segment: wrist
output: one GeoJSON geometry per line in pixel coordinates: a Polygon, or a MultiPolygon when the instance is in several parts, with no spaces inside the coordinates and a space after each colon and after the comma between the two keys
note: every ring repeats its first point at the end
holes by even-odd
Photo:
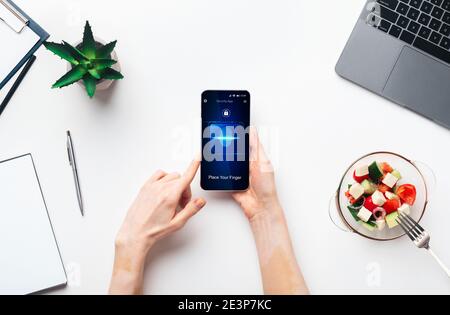
{"type": "Polygon", "coordinates": [[[115,260],[114,269],[117,271],[125,271],[131,273],[138,273],[142,271],[148,253],[152,245],[139,242],[135,242],[118,238],[115,244],[115,260]]]}
{"type": "Polygon", "coordinates": [[[249,219],[250,224],[253,225],[257,224],[262,221],[270,223],[271,225],[284,224],[285,220],[283,210],[281,206],[278,202],[276,202],[264,206],[253,212],[253,215],[249,219]]]}
{"type": "Polygon", "coordinates": [[[275,217],[282,217],[283,215],[283,210],[280,203],[279,203],[278,199],[272,199],[274,200],[269,200],[253,205],[251,209],[247,209],[246,213],[251,214],[247,216],[250,222],[251,222],[256,219],[262,217],[272,216],[275,217]]]}
{"type": "Polygon", "coordinates": [[[257,214],[250,219],[250,226],[259,250],[261,250],[260,254],[267,258],[270,253],[277,247],[287,248],[289,240],[289,236],[287,224],[283,211],[282,211],[281,207],[276,209],[272,208],[271,211],[265,211],[257,214]]]}

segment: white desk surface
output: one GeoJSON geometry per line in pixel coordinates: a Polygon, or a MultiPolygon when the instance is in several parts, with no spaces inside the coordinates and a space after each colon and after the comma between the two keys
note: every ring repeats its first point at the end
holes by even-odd
{"type": "MultiPolygon", "coordinates": [[[[262,139],[276,165],[278,186],[298,258],[312,292],[316,294],[379,294],[450,294],[450,281],[428,254],[415,248],[407,238],[387,243],[375,243],[338,230],[328,219],[328,202],[348,164],[363,154],[379,150],[391,150],[428,164],[437,172],[439,182],[423,224],[432,234],[432,246],[450,266],[449,233],[450,176],[449,157],[450,131],[395,105],[340,78],[334,72],[335,65],[365,1],[241,0],[196,0],[132,1],[126,6],[103,1],[48,0],[36,1],[16,0],[32,17],[51,33],[53,41],[66,40],[73,43],[81,38],[84,22],[89,19],[97,36],[110,40],[118,39],[117,52],[126,78],[107,93],[101,93],[91,101],[77,85],[61,90],[51,90],[50,85],[66,71],[66,64],[42,48],[38,53],[38,59],[0,120],[0,160],[28,152],[33,153],[63,258],[68,268],[70,284],[67,288],[51,292],[59,294],[102,294],[107,292],[113,261],[115,235],[130,204],[141,185],[158,168],[173,171],[184,171],[199,142],[200,93],[206,89],[248,89],[252,94],[253,123],[263,131],[262,139]],[[87,215],[82,220],[77,204],[72,174],[67,160],[65,132],[68,128],[73,132],[87,215]]],[[[206,208],[186,226],[183,231],[158,245],[151,253],[146,272],[145,292],[151,294],[261,294],[262,289],[255,247],[248,223],[239,209],[227,195],[209,194],[200,190],[197,178],[193,185],[195,195],[205,197],[209,202],[206,208]]]]}

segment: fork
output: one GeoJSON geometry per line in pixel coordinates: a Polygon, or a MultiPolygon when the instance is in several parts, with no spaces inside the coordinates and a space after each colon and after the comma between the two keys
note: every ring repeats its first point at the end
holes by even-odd
{"type": "Polygon", "coordinates": [[[450,271],[435,253],[431,250],[430,243],[431,238],[429,233],[422,228],[417,222],[408,215],[401,212],[397,220],[396,220],[408,236],[418,248],[422,249],[426,249],[433,257],[438,263],[441,267],[446,273],[449,278],[450,276],[450,271]]]}

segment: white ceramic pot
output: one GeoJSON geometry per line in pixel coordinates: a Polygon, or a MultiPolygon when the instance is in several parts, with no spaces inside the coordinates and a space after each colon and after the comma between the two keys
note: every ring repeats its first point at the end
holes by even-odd
{"type": "MultiPolygon", "coordinates": [[[[97,84],[97,91],[102,91],[106,90],[113,84],[114,80],[100,80],[97,84]]],[[[112,59],[117,61],[117,63],[112,66],[113,69],[119,72],[121,72],[121,68],[116,51],[114,50],[111,55],[112,59]]],[[[97,37],[94,37],[95,41],[103,45],[106,45],[107,43],[101,39],[97,37]]],[[[84,82],[81,80],[77,82],[81,87],[85,88],[84,82]]],[[[68,62],[67,69],[69,72],[72,68],[72,65],[68,62]]],[[[80,41],[75,44],[75,47],[79,46],[82,42],[83,41],[80,41]]]]}

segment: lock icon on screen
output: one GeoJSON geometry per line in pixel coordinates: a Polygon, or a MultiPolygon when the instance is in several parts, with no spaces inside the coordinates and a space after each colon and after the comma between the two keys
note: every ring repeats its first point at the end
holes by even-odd
{"type": "Polygon", "coordinates": [[[231,114],[230,110],[229,109],[225,109],[224,111],[223,109],[223,117],[225,118],[229,118],[231,114]]]}

